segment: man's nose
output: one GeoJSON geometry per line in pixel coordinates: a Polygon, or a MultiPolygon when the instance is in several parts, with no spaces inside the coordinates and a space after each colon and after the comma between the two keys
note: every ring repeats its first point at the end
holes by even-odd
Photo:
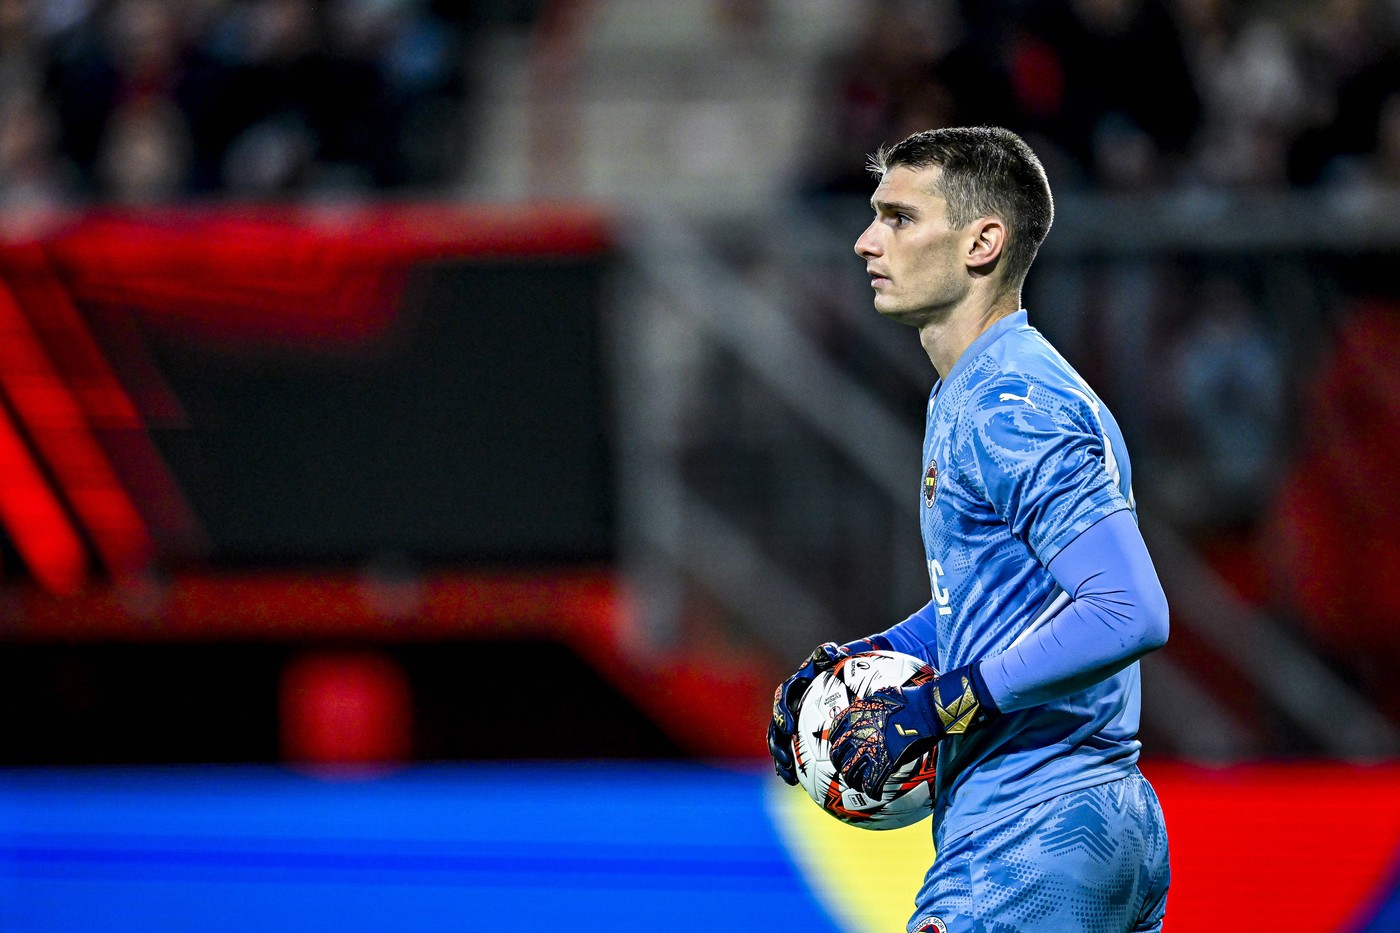
{"type": "Polygon", "coordinates": [[[880,255],[881,251],[875,231],[875,225],[873,221],[862,233],[853,246],[858,256],[867,260],[873,257],[880,255]]]}

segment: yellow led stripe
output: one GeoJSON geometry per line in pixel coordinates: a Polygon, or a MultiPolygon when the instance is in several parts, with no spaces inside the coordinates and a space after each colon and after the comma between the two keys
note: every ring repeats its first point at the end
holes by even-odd
{"type": "Polygon", "coordinates": [[[914,899],[933,858],[930,822],[926,820],[901,829],[874,831],[848,826],[825,813],[798,787],[790,787],[775,779],[769,782],[765,805],[779,836],[820,903],[848,933],[887,933],[904,929],[913,909],[914,899]]]}

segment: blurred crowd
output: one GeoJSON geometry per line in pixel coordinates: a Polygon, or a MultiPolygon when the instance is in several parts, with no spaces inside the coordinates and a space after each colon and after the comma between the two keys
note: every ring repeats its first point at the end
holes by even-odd
{"type": "MultiPolygon", "coordinates": [[[[807,187],[816,192],[865,191],[864,154],[919,128],[965,122],[1003,124],[1022,132],[1044,156],[1059,189],[1074,186],[1132,191],[1187,184],[1263,187],[1400,181],[1400,3],[1376,0],[870,0],[860,34],[829,67],[829,112],[815,120],[807,187]]],[[[0,0],[0,205],[42,198],[150,202],[217,193],[248,197],[367,189],[442,189],[463,172],[463,137],[470,115],[475,38],[486,7],[538,12],[544,3],[514,0],[0,0]]],[[[724,0],[721,7],[752,28],[769,0],[724,0]]]]}
{"type": "Polygon", "coordinates": [[[253,198],[373,189],[431,189],[450,182],[462,161],[460,141],[472,77],[468,67],[475,17],[473,3],[424,0],[0,0],[0,207],[79,200],[146,204],[215,194],[253,198]]]}
{"type": "Polygon", "coordinates": [[[1021,132],[1044,157],[1057,185],[1139,191],[1186,185],[1270,188],[1338,183],[1400,184],[1400,4],[1382,0],[884,0],[873,5],[865,34],[832,70],[831,123],[838,131],[813,168],[811,186],[819,192],[865,190],[861,153],[925,127],[973,122],[1003,124],[1021,132]]]}

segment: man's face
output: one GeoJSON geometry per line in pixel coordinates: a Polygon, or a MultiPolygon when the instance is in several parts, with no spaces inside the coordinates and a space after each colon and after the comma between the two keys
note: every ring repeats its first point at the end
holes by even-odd
{"type": "Polygon", "coordinates": [[[967,231],[949,228],[945,200],[932,190],[941,169],[937,167],[918,169],[900,165],[886,172],[870,201],[876,216],[855,243],[855,252],[864,260],[875,293],[874,306],[881,315],[916,326],[956,305],[966,294],[971,283],[963,253],[967,231]]]}

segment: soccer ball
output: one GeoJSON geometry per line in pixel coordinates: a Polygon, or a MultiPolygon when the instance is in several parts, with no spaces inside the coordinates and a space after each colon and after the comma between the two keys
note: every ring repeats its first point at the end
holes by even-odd
{"type": "Polygon", "coordinates": [[[861,828],[881,830],[905,827],[932,815],[936,752],[933,748],[897,766],[884,786],[882,800],[874,800],[849,786],[830,760],[829,729],[837,717],[855,700],[881,688],[921,683],[937,675],[935,671],[919,658],[892,651],[872,651],[844,657],[832,670],[817,674],[803,696],[797,714],[797,728],[791,744],[800,784],[814,802],[833,817],[861,828]]]}

